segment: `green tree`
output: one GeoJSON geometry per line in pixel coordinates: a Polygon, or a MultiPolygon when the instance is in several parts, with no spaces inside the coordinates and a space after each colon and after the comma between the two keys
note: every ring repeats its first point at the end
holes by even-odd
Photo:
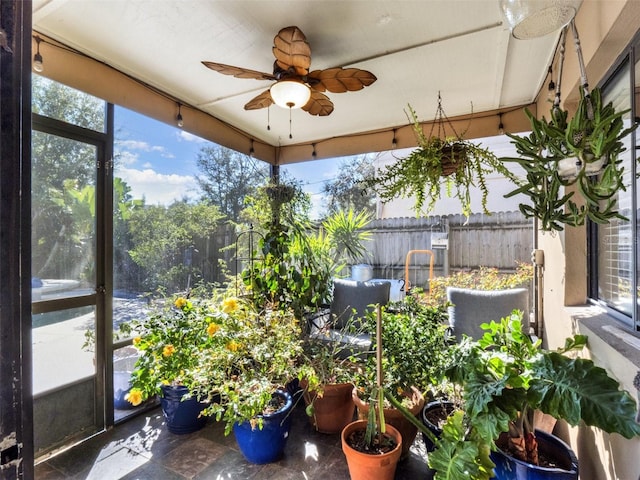
{"type": "Polygon", "coordinates": [[[138,291],[141,275],[141,269],[131,258],[129,252],[133,247],[133,239],[129,227],[129,222],[134,213],[144,208],[144,199],[134,199],[131,194],[131,188],[122,178],[114,177],[113,194],[113,241],[114,289],[123,289],[133,291],[138,291]]]}
{"type": "Polygon", "coordinates": [[[205,238],[214,234],[223,216],[216,205],[190,204],[185,201],[178,201],[168,207],[160,206],[147,206],[142,209],[134,209],[131,213],[129,224],[133,247],[128,251],[131,257],[143,270],[142,287],[149,291],[156,291],[160,286],[171,292],[184,290],[188,285],[191,278],[191,285],[199,281],[202,273],[198,267],[185,260],[195,246],[197,238],[205,238]]]}
{"type": "Polygon", "coordinates": [[[268,165],[255,160],[249,156],[240,153],[214,144],[210,144],[201,148],[197,156],[197,165],[201,175],[196,175],[196,181],[202,192],[202,198],[210,204],[217,205],[222,213],[232,220],[237,222],[244,207],[245,198],[250,194],[254,193],[256,188],[269,177],[268,165]]]}
{"type": "MultiPolygon", "coordinates": [[[[312,206],[310,195],[306,193],[302,190],[302,182],[285,174],[281,174],[280,180],[280,184],[292,187],[293,191],[293,198],[288,202],[281,205],[280,212],[281,221],[286,224],[297,223],[308,223],[310,220],[310,214],[312,206]]],[[[272,220],[272,206],[271,201],[267,193],[267,188],[271,183],[267,183],[253,189],[245,199],[245,207],[242,211],[239,220],[246,225],[253,225],[258,231],[272,220]]]]}
{"type": "Polygon", "coordinates": [[[376,198],[374,192],[363,187],[363,181],[367,178],[372,177],[375,173],[372,155],[360,155],[341,162],[338,173],[334,180],[327,182],[323,188],[323,192],[327,197],[327,214],[329,215],[337,211],[342,210],[346,211],[350,209],[357,211],[364,211],[374,215],[376,211],[376,198]]]}
{"type": "MultiPolygon", "coordinates": [[[[35,130],[32,137],[32,267],[35,276],[54,278],[70,278],[92,280],[83,275],[83,267],[93,256],[94,243],[92,238],[94,213],[81,206],[87,198],[82,196],[94,191],[96,166],[95,148],[89,145],[35,130]]],[[[33,74],[33,93],[32,108],[34,112],[88,128],[100,129],[104,127],[104,102],[82,93],[33,74]]],[[[84,271],[85,275],[92,272],[84,271]]]]}

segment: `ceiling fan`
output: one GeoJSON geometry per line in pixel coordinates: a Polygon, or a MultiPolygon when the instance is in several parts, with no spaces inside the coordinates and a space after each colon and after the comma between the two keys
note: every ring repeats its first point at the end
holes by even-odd
{"type": "Polygon", "coordinates": [[[272,74],[213,62],[205,61],[201,62],[209,68],[220,73],[238,78],[245,78],[277,81],[270,88],[252,99],[244,106],[245,110],[253,110],[268,107],[274,103],[285,108],[301,108],[312,115],[326,116],[332,113],[334,106],[330,99],[321,92],[340,93],[359,90],[374,83],[377,79],[372,73],[361,69],[336,67],[322,70],[309,71],[311,60],[311,49],[303,33],[297,26],[290,26],[280,30],[274,38],[273,52],[275,60],[272,74]]]}

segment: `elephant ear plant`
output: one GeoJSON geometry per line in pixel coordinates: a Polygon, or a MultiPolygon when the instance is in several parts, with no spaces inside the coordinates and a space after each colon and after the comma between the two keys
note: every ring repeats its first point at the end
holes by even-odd
{"type": "Polygon", "coordinates": [[[534,410],[539,410],[557,419],[563,419],[574,427],[581,422],[629,438],[640,435],[640,425],[636,421],[636,402],[628,392],[619,389],[619,383],[590,360],[567,355],[584,347],[587,339],[581,334],[567,339],[564,347],[555,351],[540,349],[540,341],[534,341],[522,331],[522,313],[515,311],[508,317],[483,325],[486,334],[478,341],[463,344],[458,358],[449,372],[450,379],[463,387],[463,409],[452,416],[444,427],[442,438],[436,440],[436,451],[429,456],[429,465],[437,471],[436,480],[459,478],[456,473],[468,471],[470,479],[486,479],[491,477],[493,465],[488,459],[488,451],[497,449],[496,441],[506,431],[507,443],[500,443],[500,449],[512,456],[535,465],[540,461],[535,434],[534,410]]]}

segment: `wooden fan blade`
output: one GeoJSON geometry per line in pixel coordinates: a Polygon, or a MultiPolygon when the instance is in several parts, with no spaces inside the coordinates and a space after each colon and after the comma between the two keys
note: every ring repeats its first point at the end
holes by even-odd
{"type": "Polygon", "coordinates": [[[334,93],[343,93],[349,91],[357,91],[374,83],[378,78],[370,72],[355,68],[345,68],[338,67],[322,70],[317,70],[310,72],[308,76],[310,80],[309,83],[313,89],[320,91],[328,91],[334,93]]]}
{"type": "Polygon", "coordinates": [[[281,29],[274,38],[274,45],[272,50],[279,68],[283,70],[288,70],[292,66],[295,70],[296,74],[300,76],[304,76],[308,74],[311,61],[311,50],[304,34],[298,27],[292,26],[281,29]]]}
{"type": "Polygon", "coordinates": [[[274,103],[274,102],[270,94],[270,90],[266,90],[255,97],[248,102],[244,107],[245,110],[254,110],[268,107],[274,103]]]}
{"type": "Polygon", "coordinates": [[[301,108],[309,113],[309,114],[317,116],[326,116],[331,114],[334,110],[334,106],[330,99],[325,95],[317,91],[311,90],[311,97],[309,101],[301,108]]]}
{"type": "Polygon", "coordinates": [[[224,64],[205,61],[201,61],[205,66],[213,70],[226,75],[230,75],[237,78],[245,78],[261,80],[275,80],[275,77],[271,74],[224,64]]]}

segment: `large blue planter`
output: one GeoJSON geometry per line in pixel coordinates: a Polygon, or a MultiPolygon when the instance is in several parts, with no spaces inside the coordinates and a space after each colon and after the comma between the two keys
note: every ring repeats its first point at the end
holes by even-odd
{"type": "Polygon", "coordinates": [[[244,457],[250,462],[256,464],[263,464],[273,462],[279,459],[283,452],[288,438],[291,425],[291,411],[293,407],[292,395],[285,391],[278,390],[273,394],[280,397],[285,401],[285,405],[274,413],[259,416],[263,419],[263,428],[252,429],[250,422],[234,423],[233,430],[237,443],[244,457]]]}
{"type": "Polygon", "coordinates": [[[208,417],[199,414],[208,404],[200,402],[194,397],[182,400],[188,392],[188,388],[181,386],[161,386],[162,393],[160,399],[161,406],[167,425],[169,432],[176,434],[185,434],[194,432],[204,427],[208,417]]]}
{"type": "Polygon", "coordinates": [[[494,470],[495,474],[495,479],[500,480],[578,480],[578,461],[576,455],[566,443],[554,436],[538,430],[536,430],[535,434],[538,441],[538,447],[540,452],[544,452],[551,453],[553,457],[562,468],[552,468],[536,466],[523,461],[512,458],[499,451],[491,453],[491,459],[496,465],[494,470]]]}

